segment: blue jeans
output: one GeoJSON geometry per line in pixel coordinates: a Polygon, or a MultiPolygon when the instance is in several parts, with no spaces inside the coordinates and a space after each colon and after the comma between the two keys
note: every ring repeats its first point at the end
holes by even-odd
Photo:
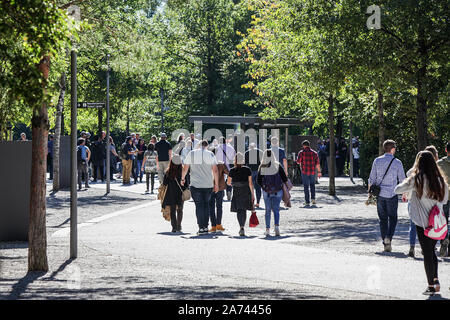
{"type": "Polygon", "coordinates": [[[257,183],[257,179],[258,171],[252,171],[252,180],[256,195],[256,203],[259,204],[261,199],[262,191],[261,186],[257,183]]]}
{"type": "MultiPolygon", "coordinates": [[[[415,246],[417,233],[416,227],[413,221],[410,218],[409,236],[410,246],[415,246]]],[[[407,207],[408,213],[409,215],[410,207],[410,202],[408,202],[407,207]]]]}
{"type": "Polygon", "coordinates": [[[143,175],[143,171],[141,171],[143,160],[137,160],[136,171],[136,176],[141,179],[142,179],[143,175]]]}
{"type": "Polygon", "coordinates": [[[212,227],[214,227],[221,224],[222,217],[223,211],[223,203],[224,193],[226,193],[222,190],[223,191],[218,191],[217,193],[213,192],[211,193],[211,197],[209,203],[209,214],[211,222],[212,227]],[[216,211],[217,208],[217,213],[216,211]]]}
{"type": "Polygon", "coordinates": [[[310,189],[311,191],[311,198],[314,199],[315,199],[315,175],[307,175],[302,173],[302,180],[304,187],[305,201],[308,205],[310,202],[310,189]]]}
{"type": "Polygon", "coordinates": [[[397,213],[398,205],[398,196],[396,195],[391,198],[387,198],[378,196],[377,201],[377,209],[379,218],[380,230],[383,243],[385,238],[392,240],[395,230],[397,223],[398,217],[397,213]]]}
{"type": "Polygon", "coordinates": [[[209,203],[213,189],[214,188],[196,188],[192,186],[190,187],[191,195],[195,204],[196,210],[197,222],[200,229],[208,228],[209,212],[209,203]]]}
{"type": "Polygon", "coordinates": [[[271,212],[273,211],[274,215],[275,225],[278,226],[279,224],[279,218],[280,204],[282,199],[283,191],[281,190],[274,194],[270,194],[264,191],[263,190],[263,194],[265,205],[265,216],[266,228],[269,229],[270,227],[271,212]]]}

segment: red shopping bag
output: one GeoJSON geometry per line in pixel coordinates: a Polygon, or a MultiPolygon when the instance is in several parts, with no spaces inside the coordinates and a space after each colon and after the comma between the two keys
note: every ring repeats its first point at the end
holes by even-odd
{"type": "Polygon", "coordinates": [[[249,223],[249,227],[255,227],[259,225],[259,221],[257,215],[256,216],[256,211],[253,211],[251,215],[249,223]]]}

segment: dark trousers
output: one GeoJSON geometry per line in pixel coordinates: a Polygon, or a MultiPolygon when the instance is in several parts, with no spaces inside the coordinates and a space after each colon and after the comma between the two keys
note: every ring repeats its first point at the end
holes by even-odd
{"type": "Polygon", "coordinates": [[[252,180],[256,195],[256,203],[259,204],[262,195],[262,191],[261,187],[258,183],[257,181],[258,171],[252,171],[252,180]]]}
{"type": "Polygon", "coordinates": [[[94,164],[93,167],[94,172],[93,173],[93,177],[94,181],[97,181],[98,173],[98,169],[100,172],[100,177],[103,182],[104,180],[104,167],[102,163],[98,163],[100,164],[94,164]]]}
{"type": "Polygon", "coordinates": [[[49,180],[53,180],[53,159],[51,155],[49,153],[47,156],[47,173],[48,171],[50,175],[49,180]]]}
{"type": "Polygon", "coordinates": [[[353,176],[355,177],[359,177],[359,159],[357,159],[353,158],[353,176]]]}
{"type": "Polygon", "coordinates": [[[178,206],[178,207],[175,205],[171,205],[170,208],[170,212],[171,222],[172,228],[178,231],[181,231],[181,224],[183,216],[183,205],[178,206]]]}
{"type": "Polygon", "coordinates": [[[314,199],[315,199],[315,175],[310,175],[302,174],[302,180],[304,187],[305,201],[308,205],[310,202],[310,190],[311,192],[311,198],[314,199]]]}
{"type": "Polygon", "coordinates": [[[209,203],[209,214],[211,222],[211,226],[214,227],[218,225],[221,225],[223,210],[223,205],[224,191],[218,191],[217,193],[213,192],[211,193],[211,197],[209,203]]]}
{"type": "Polygon", "coordinates": [[[85,186],[88,187],[89,183],[89,178],[88,167],[87,163],[81,164],[83,163],[79,163],[77,164],[78,178],[78,183],[79,189],[81,189],[82,183],[82,178],[85,179],[85,186]]]}
{"type": "Polygon", "coordinates": [[[241,228],[243,228],[245,226],[247,214],[246,211],[247,210],[239,209],[237,211],[237,216],[238,222],[241,228]]]}
{"type": "Polygon", "coordinates": [[[423,252],[424,260],[424,265],[428,283],[430,285],[432,285],[435,278],[438,278],[438,262],[437,257],[435,253],[435,248],[437,241],[425,236],[423,227],[416,226],[418,238],[423,252]]]}
{"type": "Polygon", "coordinates": [[[320,158],[320,166],[323,174],[328,174],[328,170],[327,159],[326,155],[321,155],[320,158]]]}
{"type": "Polygon", "coordinates": [[[146,173],[146,182],[147,190],[149,190],[149,184],[151,181],[151,189],[152,193],[154,189],[155,175],[156,173],[146,173]]]}
{"type": "Polygon", "coordinates": [[[385,238],[392,240],[396,228],[398,217],[397,213],[398,205],[398,197],[397,195],[391,198],[387,198],[379,196],[377,198],[377,210],[379,218],[380,230],[383,243],[385,238]]]}
{"type": "Polygon", "coordinates": [[[196,188],[192,186],[190,187],[191,195],[195,203],[196,211],[197,222],[200,229],[208,228],[209,212],[209,202],[213,188],[196,188]]]}

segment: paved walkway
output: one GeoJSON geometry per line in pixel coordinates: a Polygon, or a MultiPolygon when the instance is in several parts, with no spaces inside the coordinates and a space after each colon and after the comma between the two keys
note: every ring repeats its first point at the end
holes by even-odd
{"type": "MultiPolygon", "coordinates": [[[[163,220],[158,201],[145,201],[81,221],[79,227],[79,257],[76,261],[67,260],[69,239],[66,225],[49,232],[49,256],[51,271],[45,275],[26,275],[26,244],[2,246],[0,260],[3,264],[1,280],[5,286],[0,289],[0,298],[49,298],[188,299],[216,298],[233,299],[240,298],[263,299],[425,299],[421,293],[426,287],[422,256],[417,248],[417,259],[407,258],[408,242],[406,204],[399,205],[399,222],[391,253],[383,253],[378,234],[378,226],[375,206],[367,207],[363,204],[365,199],[364,190],[361,185],[354,186],[346,179],[339,178],[336,183],[339,187],[337,197],[328,197],[326,179],[322,179],[318,189],[317,208],[302,208],[303,193],[301,187],[295,187],[293,195],[293,208],[281,211],[281,237],[264,237],[264,210],[258,210],[260,225],[256,228],[246,228],[246,237],[242,238],[237,235],[239,229],[235,215],[229,212],[230,201],[224,203],[224,232],[200,237],[196,235],[197,227],[192,200],[185,204],[182,234],[171,234],[170,223],[163,220]]],[[[449,298],[450,270],[449,260],[445,258],[438,266],[442,288],[442,298],[449,298]]],[[[135,194],[146,187],[139,184],[135,186],[135,194]]]]}

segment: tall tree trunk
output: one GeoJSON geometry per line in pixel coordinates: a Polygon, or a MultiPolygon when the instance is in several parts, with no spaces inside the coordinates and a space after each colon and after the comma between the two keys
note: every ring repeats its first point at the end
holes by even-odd
{"type": "Polygon", "coordinates": [[[60,141],[62,125],[62,111],[64,103],[64,99],[66,87],[66,75],[64,71],[61,76],[59,84],[60,88],[60,93],[57,105],[56,106],[56,111],[55,132],[53,150],[53,192],[59,191],[60,186],[59,175],[59,170],[60,148],[60,141]]]}
{"type": "Polygon", "coordinates": [[[383,144],[385,140],[385,123],[383,105],[383,95],[381,91],[377,89],[377,96],[378,102],[377,100],[378,114],[378,118],[379,122],[378,129],[379,151],[379,155],[385,154],[384,153],[384,151],[383,144]]]}
{"type": "Polygon", "coordinates": [[[419,30],[418,43],[419,49],[418,49],[420,60],[420,66],[417,73],[417,85],[416,108],[417,113],[416,118],[417,141],[418,145],[418,151],[424,150],[427,145],[428,141],[427,109],[427,101],[425,91],[425,86],[424,82],[427,74],[427,65],[429,62],[428,53],[426,45],[425,34],[423,26],[419,26],[419,30]]]}
{"type": "Polygon", "coordinates": [[[335,185],[335,159],[336,153],[335,146],[334,141],[335,143],[335,131],[334,118],[333,95],[330,95],[328,99],[328,121],[330,141],[330,155],[329,159],[330,159],[328,166],[329,166],[329,195],[336,196],[335,185]]]}
{"type": "MultiPolygon", "coordinates": [[[[46,184],[47,148],[49,124],[47,106],[47,102],[43,101],[41,106],[37,105],[33,106],[32,129],[32,157],[31,178],[30,207],[29,231],[28,268],[29,271],[48,271],[47,250],[46,225],[46,184]]],[[[46,84],[48,79],[50,64],[50,57],[46,56],[40,62],[38,67],[43,76],[43,87],[44,95],[46,92],[46,84]]]]}

